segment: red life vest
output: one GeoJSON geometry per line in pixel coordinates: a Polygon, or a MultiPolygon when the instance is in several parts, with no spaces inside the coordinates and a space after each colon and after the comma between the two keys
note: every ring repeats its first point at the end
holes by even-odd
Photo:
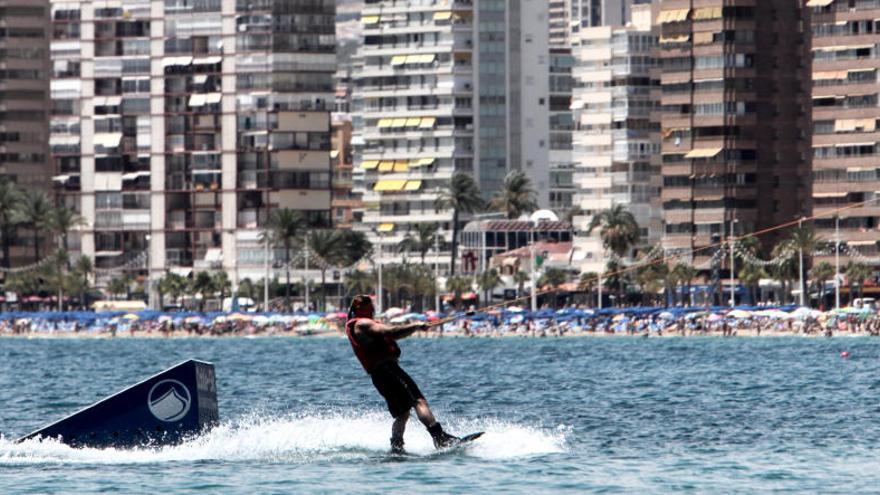
{"type": "Polygon", "coordinates": [[[391,359],[395,360],[399,357],[401,353],[400,349],[393,338],[386,336],[383,338],[373,338],[369,344],[365,345],[355,338],[354,333],[355,326],[359,320],[367,318],[352,318],[346,324],[346,334],[356,356],[368,374],[371,374],[374,368],[380,363],[391,359]]]}

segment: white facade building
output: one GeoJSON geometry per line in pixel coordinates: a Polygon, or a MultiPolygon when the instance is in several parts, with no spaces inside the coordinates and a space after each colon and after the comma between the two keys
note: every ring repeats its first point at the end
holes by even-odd
{"type": "Polygon", "coordinates": [[[53,38],[52,123],[53,158],[59,176],[57,194],[88,222],[76,241],[80,253],[94,259],[99,276],[115,276],[125,271],[156,280],[170,270],[187,276],[194,271],[223,269],[232,281],[263,278],[263,250],[256,240],[273,208],[300,210],[311,227],[330,227],[330,111],[334,101],[335,37],[333,0],[188,0],[52,1],[53,38]]]}
{"type": "Polygon", "coordinates": [[[601,272],[607,261],[597,230],[588,236],[587,229],[594,214],[622,203],[633,213],[641,228],[643,242],[652,243],[659,240],[659,211],[657,207],[659,192],[654,179],[658,174],[650,162],[651,155],[660,152],[651,116],[655,103],[650,95],[652,84],[650,70],[653,64],[652,50],[657,44],[658,39],[649,26],[605,26],[581,29],[576,38],[573,99],[572,106],[576,128],[573,139],[576,189],[575,203],[581,210],[581,215],[575,218],[574,226],[577,233],[575,256],[584,271],[601,272]]]}
{"type": "MultiPolygon", "coordinates": [[[[405,2],[386,0],[367,2],[362,14],[362,41],[358,56],[354,101],[355,188],[363,193],[364,208],[361,226],[383,250],[382,262],[401,261],[396,246],[413,226],[420,223],[439,223],[444,247],[451,239],[452,210],[437,210],[434,203],[455,172],[471,173],[487,200],[498,190],[508,170],[521,170],[529,175],[539,193],[539,204],[548,204],[549,158],[549,102],[547,2],[520,0],[510,2],[449,0],[405,2]]],[[[446,270],[450,259],[446,251],[437,259],[436,252],[428,255],[427,262],[439,261],[446,270]]]]}

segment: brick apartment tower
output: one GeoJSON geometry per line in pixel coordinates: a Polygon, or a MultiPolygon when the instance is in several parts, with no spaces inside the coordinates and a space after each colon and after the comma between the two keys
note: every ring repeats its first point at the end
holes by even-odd
{"type": "MultiPolygon", "coordinates": [[[[802,217],[810,211],[810,143],[811,135],[809,10],[801,0],[662,0],[655,23],[659,25],[662,98],[662,194],[664,227],[663,244],[669,254],[690,252],[727,236],[734,221],[736,234],[752,232],[802,217]]],[[[710,269],[711,250],[696,253],[692,261],[699,269],[710,269]]],[[[764,250],[770,250],[776,240],[773,235],[762,237],[764,250]]]]}

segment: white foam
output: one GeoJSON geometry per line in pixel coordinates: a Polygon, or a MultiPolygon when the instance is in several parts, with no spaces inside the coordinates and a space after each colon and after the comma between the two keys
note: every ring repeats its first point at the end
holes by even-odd
{"type": "MultiPolygon", "coordinates": [[[[56,440],[31,440],[18,444],[0,436],[0,466],[39,464],[139,464],[209,460],[239,461],[256,460],[261,461],[302,463],[320,460],[342,460],[374,457],[388,452],[391,421],[386,412],[343,412],[323,410],[279,417],[255,413],[232,422],[221,424],[208,433],[178,445],[156,449],[73,449],[56,440]]],[[[466,455],[489,459],[526,457],[563,452],[567,428],[561,427],[551,430],[515,424],[496,419],[452,420],[445,422],[447,430],[463,434],[481,430],[487,433],[466,450],[466,455]]],[[[430,437],[418,421],[412,418],[405,436],[406,448],[410,454],[429,455],[434,452],[430,437]]]]}

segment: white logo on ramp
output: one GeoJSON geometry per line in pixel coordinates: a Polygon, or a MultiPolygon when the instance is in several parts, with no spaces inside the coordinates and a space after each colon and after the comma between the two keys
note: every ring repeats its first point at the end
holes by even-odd
{"type": "Polygon", "coordinates": [[[190,408],[191,404],[191,396],[187,387],[177,380],[167,379],[154,384],[148,395],[148,406],[150,411],[157,419],[167,422],[172,422],[180,420],[186,415],[190,408]]]}

